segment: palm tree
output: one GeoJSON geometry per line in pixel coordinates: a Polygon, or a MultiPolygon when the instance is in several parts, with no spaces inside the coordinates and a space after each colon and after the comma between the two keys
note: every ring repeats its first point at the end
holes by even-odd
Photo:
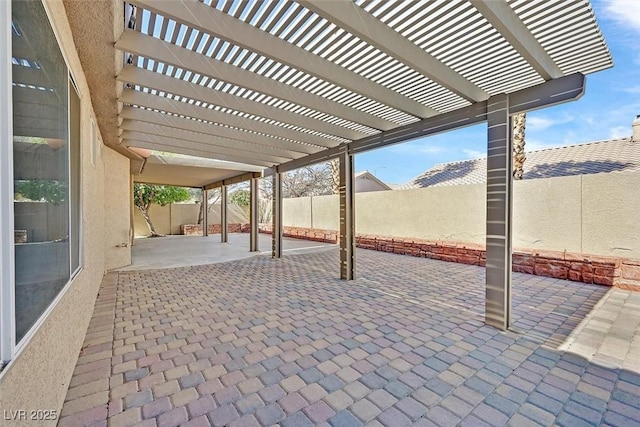
{"type": "Polygon", "coordinates": [[[522,112],[513,116],[513,175],[514,179],[519,180],[523,179],[523,164],[526,159],[525,152],[525,137],[526,117],[526,113],[522,112]]]}
{"type": "Polygon", "coordinates": [[[339,194],[340,178],[339,163],[339,159],[335,158],[337,159],[332,159],[329,163],[331,173],[331,177],[332,189],[333,194],[339,194]]]}

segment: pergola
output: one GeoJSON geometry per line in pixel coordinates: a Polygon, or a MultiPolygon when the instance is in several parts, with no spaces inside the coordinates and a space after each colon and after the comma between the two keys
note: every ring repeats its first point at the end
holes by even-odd
{"type": "MultiPolygon", "coordinates": [[[[611,67],[613,63],[588,1],[532,0],[338,0],[328,1],[186,0],[176,1],[134,0],[124,3],[125,27],[114,46],[123,55],[116,79],[124,85],[118,97],[118,136],[104,141],[116,147],[133,147],[168,151],[267,168],[274,181],[273,216],[273,257],[281,257],[282,222],[281,175],[287,171],[338,157],[340,165],[340,227],[341,279],[353,279],[355,259],[353,156],[366,151],[486,121],[488,125],[486,300],[486,322],[504,330],[510,323],[512,167],[511,115],[580,98],[585,89],[585,74],[611,67]]],[[[254,200],[257,192],[257,177],[253,171],[239,171],[233,179],[249,179],[254,200]]],[[[204,184],[202,189],[224,188],[231,176],[204,184]]],[[[257,242],[257,225],[251,233],[257,242]]]]}

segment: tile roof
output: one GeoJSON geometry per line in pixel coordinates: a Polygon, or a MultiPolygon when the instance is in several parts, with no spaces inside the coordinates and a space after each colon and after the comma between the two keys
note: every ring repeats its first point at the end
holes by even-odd
{"type": "MultiPolygon", "coordinates": [[[[640,141],[635,141],[630,138],[622,138],[612,140],[600,141],[576,145],[539,150],[526,153],[526,160],[524,164],[524,179],[545,178],[587,174],[606,173],[616,171],[640,171],[640,141]]],[[[486,182],[486,171],[487,163],[486,158],[475,159],[438,164],[400,187],[400,189],[422,188],[436,186],[475,184],[486,182]]]]}

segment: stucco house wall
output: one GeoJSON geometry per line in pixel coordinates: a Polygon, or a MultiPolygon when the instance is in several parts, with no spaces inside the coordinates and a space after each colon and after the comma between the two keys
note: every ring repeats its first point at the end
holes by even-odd
{"type": "MultiPolygon", "coordinates": [[[[129,172],[129,160],[104,146],[94,165],[91,164],[89,144],[91,140],[90,117],[94,116],[89,90],[75,48],[64,7],[62,1],[44,1],[70,70],[78,87],[81,104],[81,160],[82,222],[81,247],[82,269],[63,290],[48,313],[44,315],[34,332],[0,374],[0,407],[4,410],[61,410],[70,379],[83,343],[98,291],[105,269],[129,264],[131,259],[130,247],[115,247],[116,242],[126,241],[130,231],[129,172]]],[[[19,421],[1,420],[3,426],[55,425],[56,421],[19,421]]]]}

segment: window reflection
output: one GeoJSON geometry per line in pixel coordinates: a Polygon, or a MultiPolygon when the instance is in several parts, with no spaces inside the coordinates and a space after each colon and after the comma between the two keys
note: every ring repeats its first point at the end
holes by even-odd
{"type": "Polygon", "coordinates": [[[13,139],[14,157],[15,286],[16,341],[20,341],[68,281],[70,276],[69,200],[68,71],[42,4],[38,1],[12,1],[12,8],[13,139]]]}

